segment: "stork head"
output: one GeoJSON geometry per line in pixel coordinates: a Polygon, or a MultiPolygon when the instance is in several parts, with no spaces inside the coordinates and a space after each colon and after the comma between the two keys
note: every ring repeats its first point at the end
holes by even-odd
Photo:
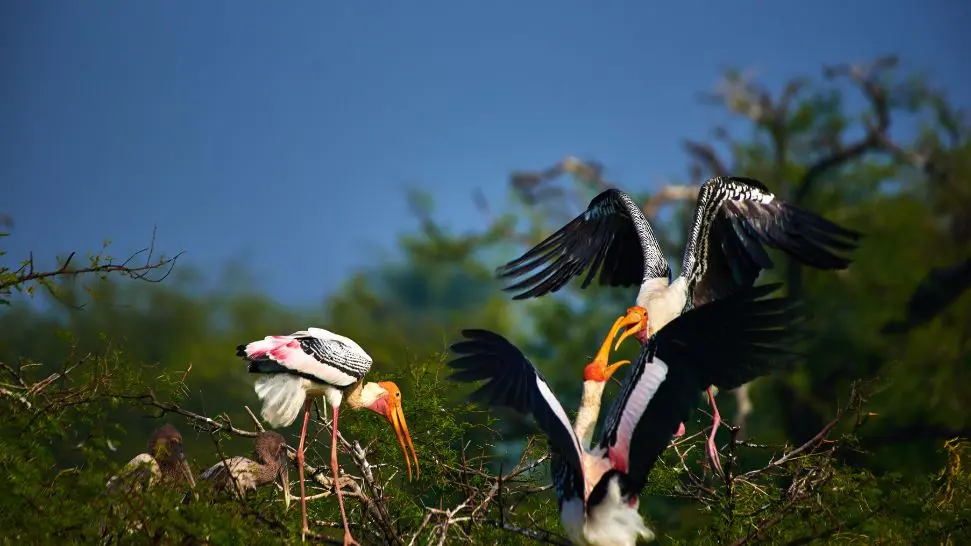
{"type": "Polygon", "coordinates": [[[166,424],[154,432],[150,438],[148,444],[149,453],[161,466],[176,469],[190,483],[191,487],[195,487],[195,481],[184,452],[181,435],[173,425],[166,424]]]}
{"type": "Polygon", "coordinates": [[[285,438],[278,433],[270,431],[263,431],[258,434],[256,440],[256,453],[257,457],[263,464],[277,468],[277,475],[283,488],[285,508],[289,508],[291,499],[288,472],[288,462],[287,447],[285,438]]]}
{"type": "Polygon", "coordinates": [[[616,342],[614,349],[616,351],[624,340],[632,335],[643,344],[647,341],[648,329],[648,319],[647,310],[643,307],[639,306],[629,307],[626,315],[618,320],[615,324],[616,329],[627,328],[616,342]]]}
{"type": "Polygon", "coordinates": [[[619,317],[615,322],[602,344],[597,354],[591,363],[587,365],[584,371],[584,381],[606,382],[620,366],[631,363],[627,360],[618,361],[612,364],[608,364],[611,345],[618,332],[624,327],[630,325],[627,321],[627,317],[619,317]]]}
{"type": "Polygon", "coordinates": [[[361,399],[363,406],[385,417],[391,425],[395,432],[400,446],[405,457],[410,480],[412,476],[411,460],[414,460],[416,474],[420,475],[417,457],[415,452],[402,408],[402,396],[399,388],[394,382],[387,381],[375,383],[367,383],[362,390],[361,399]],[[408,447],[412,453],[409,459],[408,447]]]}

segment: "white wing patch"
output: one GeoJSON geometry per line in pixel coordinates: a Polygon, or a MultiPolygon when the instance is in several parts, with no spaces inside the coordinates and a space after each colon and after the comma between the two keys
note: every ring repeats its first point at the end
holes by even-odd
{"type": "Polygon", "coordinates": [[[305,383],[310,383],[306,378],[285,374],[264,375],[256,381],[254,387],[259,399],[263,402],[261,413],[262,417],[273,427],[287,426],[293,423],[299,414],[306,398],[305,383]]]}
{"type": "Polygon", "coordinates": [[[541,395],[560,421],[562,426],[567,430],[577,451],[578,457],[582,458],[583,453],[570,421],[565,411],[545,381],[537,374],[536,377],[536,385],[541,395]]]}
{"type": "MultiPolygon", "coordinates": [[[[659,359],[655,358],[652,362],[646,363],[643,371],[626,402],[618,423],[615,445],[609,449],[613,452],[617,452],[621,455],[626,468],[629,454],[629,442],[632,437],[634,429],[643,415],[656,392],[665,379],[669,367],[659,359]]],[[[627,468],[620,469],[626,472],[627,468]]]]}
{"type": "MultiPolygon", "coordinates": [[[[344,387],[352,384],[357,381],[357,378],[343,371],[337,367],[321,361],[306,352],[298,339],[289,339],[284,338],[277,340],[277,346],[265,352],[268,356],[290,370],[310,376],[321,382],[339,387],[344,387]]],[[[325,341],[320,343],[330,343],[325,341]]]]}

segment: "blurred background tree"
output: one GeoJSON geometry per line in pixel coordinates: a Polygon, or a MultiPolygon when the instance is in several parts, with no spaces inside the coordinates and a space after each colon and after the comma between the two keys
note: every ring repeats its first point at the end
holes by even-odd
{"type": "MultiPolygon", "coordinates": [[[[804,270],[773,253],[777,267],[759,281],[785,280],[786,289],[805,298],[814,313],[806,366],[789,375],[766,378],[720,399],[721,410],[755,442],[800,444],[818,433],[847,399],[851,382],[861,378],[878,380],[882,388],[868,402],[873,416],[859,432],[856,449],[838,453],[841,463],[877,476],[892,475],[923,483],[948,462],[947,439],[971,435],[971,265],[971,151],[967,113],[953,109],[945,93],[919,74],[901,72],[894,57],[867,63],[826,67],[820,77],[799,77],[774,91],[736,71],[728,71],[716,91],[704,98],[747,124],[741,137],[715,126],[711,140],[684,141],[690,168],[687,179],[653,189],[636,180],[607,181],[605,165],[569,156],[547,170],[511,172],[508,203],[497,206],[476,195],[476,205],[491,225],[478,232],[458,233],[436,221],[432,196],[416,190],[408,197],[419,229],[398,239],[402,255],[356,273],[323,302],[299,307],[282,306],[263,294],[242,263],[228,265],[217,289],[205,289],[190,264],[160,284],[131,283],[111,278],[90,282],[67,278],[49,281],[48,307],[31,306],[18,296],[0,312],[0,363],[39,362],[53,371],[77,356],[116,350],[145,378],[174,374],[184,380],[172,395],[182,408],[208,415],[226,413],[233,422],[246,422],[243,405],[256,406],[252,380],[234,354],[235,345],[272,333],[283,334],[315,324],[355,338],[376,360],[373,376],[411,377],[413,383],[444,374],[439,356],[462,327],[490,328],[508,335],[542,370],[568,408],[578,405],[582,368],[592,357],[610,322],[630,304],[636,291],[571,285],[554,296],[514,303],[493,278],[493,269],[538,242],[584,208],[591,197],[609,186],[620,187],[638,199],[671,253],[668,260],[678,263],[698,184],[707,176],[730,174],[758,178],[783,198],[866,234],[850,268],[839,273],[804,270]],[[899,135],[902,123],[918,129],[910,140],[899,135]]],[[[121,426],[111,458],[120,463],[135,455],[158,422],[137,409],[111,416],[121,426]]],[[[696,505],[654,497],[643,503],[651,516],[688,534],[696,505]]],[[[504,441],[495,448],[512,463],[533,428],[520,420],[506,419],[492,425],[504,441]]],[[[419,457],[430,457],[435,423],[410,420],[419,457]]],[[[2,289],[22,283],[26,269],[7,264],[0,279],[2,289]]],[[[466,389],[445,390],[441,411],[462,406],[466,389]]],[[[189,454],[209,451],[210,439],[184,433],[189,454]]],[[[405,387],[405,409],[430,406],[405,387]]],[[[78,454],[67,449],[58,454],[59,464],[78,464],[78,454]]],[[[227,439],[227,450],[249,451],[248,441],[227,439]]],[[[462,429],[466,439],[486,441],[491,433],[462,429]]],[[[430,490],[422,500],[432,505],[442,490],[430,490]]],[[[698,417],[688,430],[699,430],[707,421],[698,417]]],[[[78,441],[87,431],[64,431],[78,441]]],[[[395,457],[394,444],[384,454],[395,457]]]]}

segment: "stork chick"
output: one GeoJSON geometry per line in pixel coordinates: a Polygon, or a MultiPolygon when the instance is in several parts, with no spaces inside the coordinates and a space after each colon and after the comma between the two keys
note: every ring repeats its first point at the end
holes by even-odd
{"type": "Polygon", "coordinates": [[[181,435],[173,425],[165,424],[154,432],[148,440],[147,453],[140,454],[127,463],[117,475],[111,477],[105,486],[110,492],[122,489],[128,491],[141,491],[157,484],[172,488],[181,488],[187,484],[192,488],[196,484],[185,456],[181,435]]]}
{"type": "Polygon", "coordinates": [[[235,457],[216,463],[201,474],[200,480],[209,482],[215,490],[235,492],[237,485],[241,494],[265,485],[271,484],[278,478],[283,489],[285,507],[289,508],[291,499],[288,466],[287,446],[285,438],[277,432],[264,431],[257,434],[254,453],[256,461],[243,457],[235,457]]]}

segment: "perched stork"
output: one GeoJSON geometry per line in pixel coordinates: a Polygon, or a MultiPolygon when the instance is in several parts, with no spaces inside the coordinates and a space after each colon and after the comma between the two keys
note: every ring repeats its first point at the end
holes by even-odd
{"type": "Polygon", "coordinates": [[[304,471],[304,450],[306,433],[311,411],[313,397],[324,396],[332,409],[331,467],[345,530],[344,544],[356,544],[350,532],[340,487],[337,456],[338,412],[343,398],[352,410],[368,409],[385,417],[392,426],[405,456],[410,480],[412,476],[411,461],[405,445],[406,440],[418,473],[418,463],[402,408],[401,392],[394,382],[364,383],[363,378],[372,366],[372,359],[357,343],[350,339],[320,328],[309,327],[307,331],[300,331],[284,336],[268,336],[261,340],[237,346],[237,354],[249,363],[249,373],[268,374],[255,382],[255,391],[263,403],[261,415],[273,427],[288,426],[295,421],[302,405],[305,411],[297,454],[300,482],[303,532],[308,531],[304,471]]]}
{"type": "Polygon", "coordinates": [[[185,456],[181,435],[173,425],[165,424],[151,435],[148,442],[148,452],[140,454],[127,463],[117,475],[111,477],[106,485],[108,491],[124,490],[128,492],[142,491],[157,484],[172,488],[180,488],[187,484],[191,487],[195,487],[195,481],[185,456]]]}
{"type": "MultiPolygon", "coordinates": [[[[528,277],[507,287],[505,291],[520,291],[513,299],[533,298],[558,291],[573,278],[587,272],[580,288],[586,288],[599,273],[599,284],[612,286],[640,286],[634,306],[629,308],[623,322],[627,328],[615,347],[632,334],[643,343],[684,311],[721,298],[753,285],[760,272],[774,266],[762,245],[782,250],[802,264],[821,269],[845,269],[851,261],[839,253],[854,250],[861,235],[831,222],[814,213],[780,200],[758,180],[736,177],[712,177],[701,186],[679,277],[672,282],[672,272],[647,220],[639,207],[629,195],[618,189],[607,189],[592,199],[586,211],[518,258],[497,269],[499,278],[528,277]]],[[[714,466],[721,469],[714,441],[720,418],[711,388],[706,390],[715,416],[708,447],[714,466]]]]}
{"type": "Polygon", "coordinates": [[[638,514],[639,496],[650,472],[680,424],[689,417],[697,397],[709,384],[729,389],[795,363],[799,355],[789,349],[802,336],[793,326],[803,317],[788,298],[761,299],[780,287],[779,283],[744,290],[681,314],[643,346],[611,410],[597,447],[586,450],[571,427],[566,413],[542,375],[516,347],[499,334],[483,330],[463,330],[466,340],[451,345],[454,353],[465,354],[448,363],[455,371],[449,379],[467,382],[487,380],[472,396],[493,406],[504,406],[526,415],[531,414],[548,438],[551,454],[551,469],[559,503],[561,522],[571,541],[582,546],[632,546],[640,536],[650,540],[654,535],[638,514]]]}
{"type": "Polygon", "coordinates": [[[282,435],[271,431],[264,431],[257,434],[254,453],[256,461],[240,456],[227,459],[214,464],[201,474],[200,480],[209,482],[215,490],[228,491],[235,491],[237,486],[241,494],[264,485],[271,484],[278,478],[283,489],[285,507],[289,508],[291,498],[288,471],[288,461],[286,440],[282,435]]]}

